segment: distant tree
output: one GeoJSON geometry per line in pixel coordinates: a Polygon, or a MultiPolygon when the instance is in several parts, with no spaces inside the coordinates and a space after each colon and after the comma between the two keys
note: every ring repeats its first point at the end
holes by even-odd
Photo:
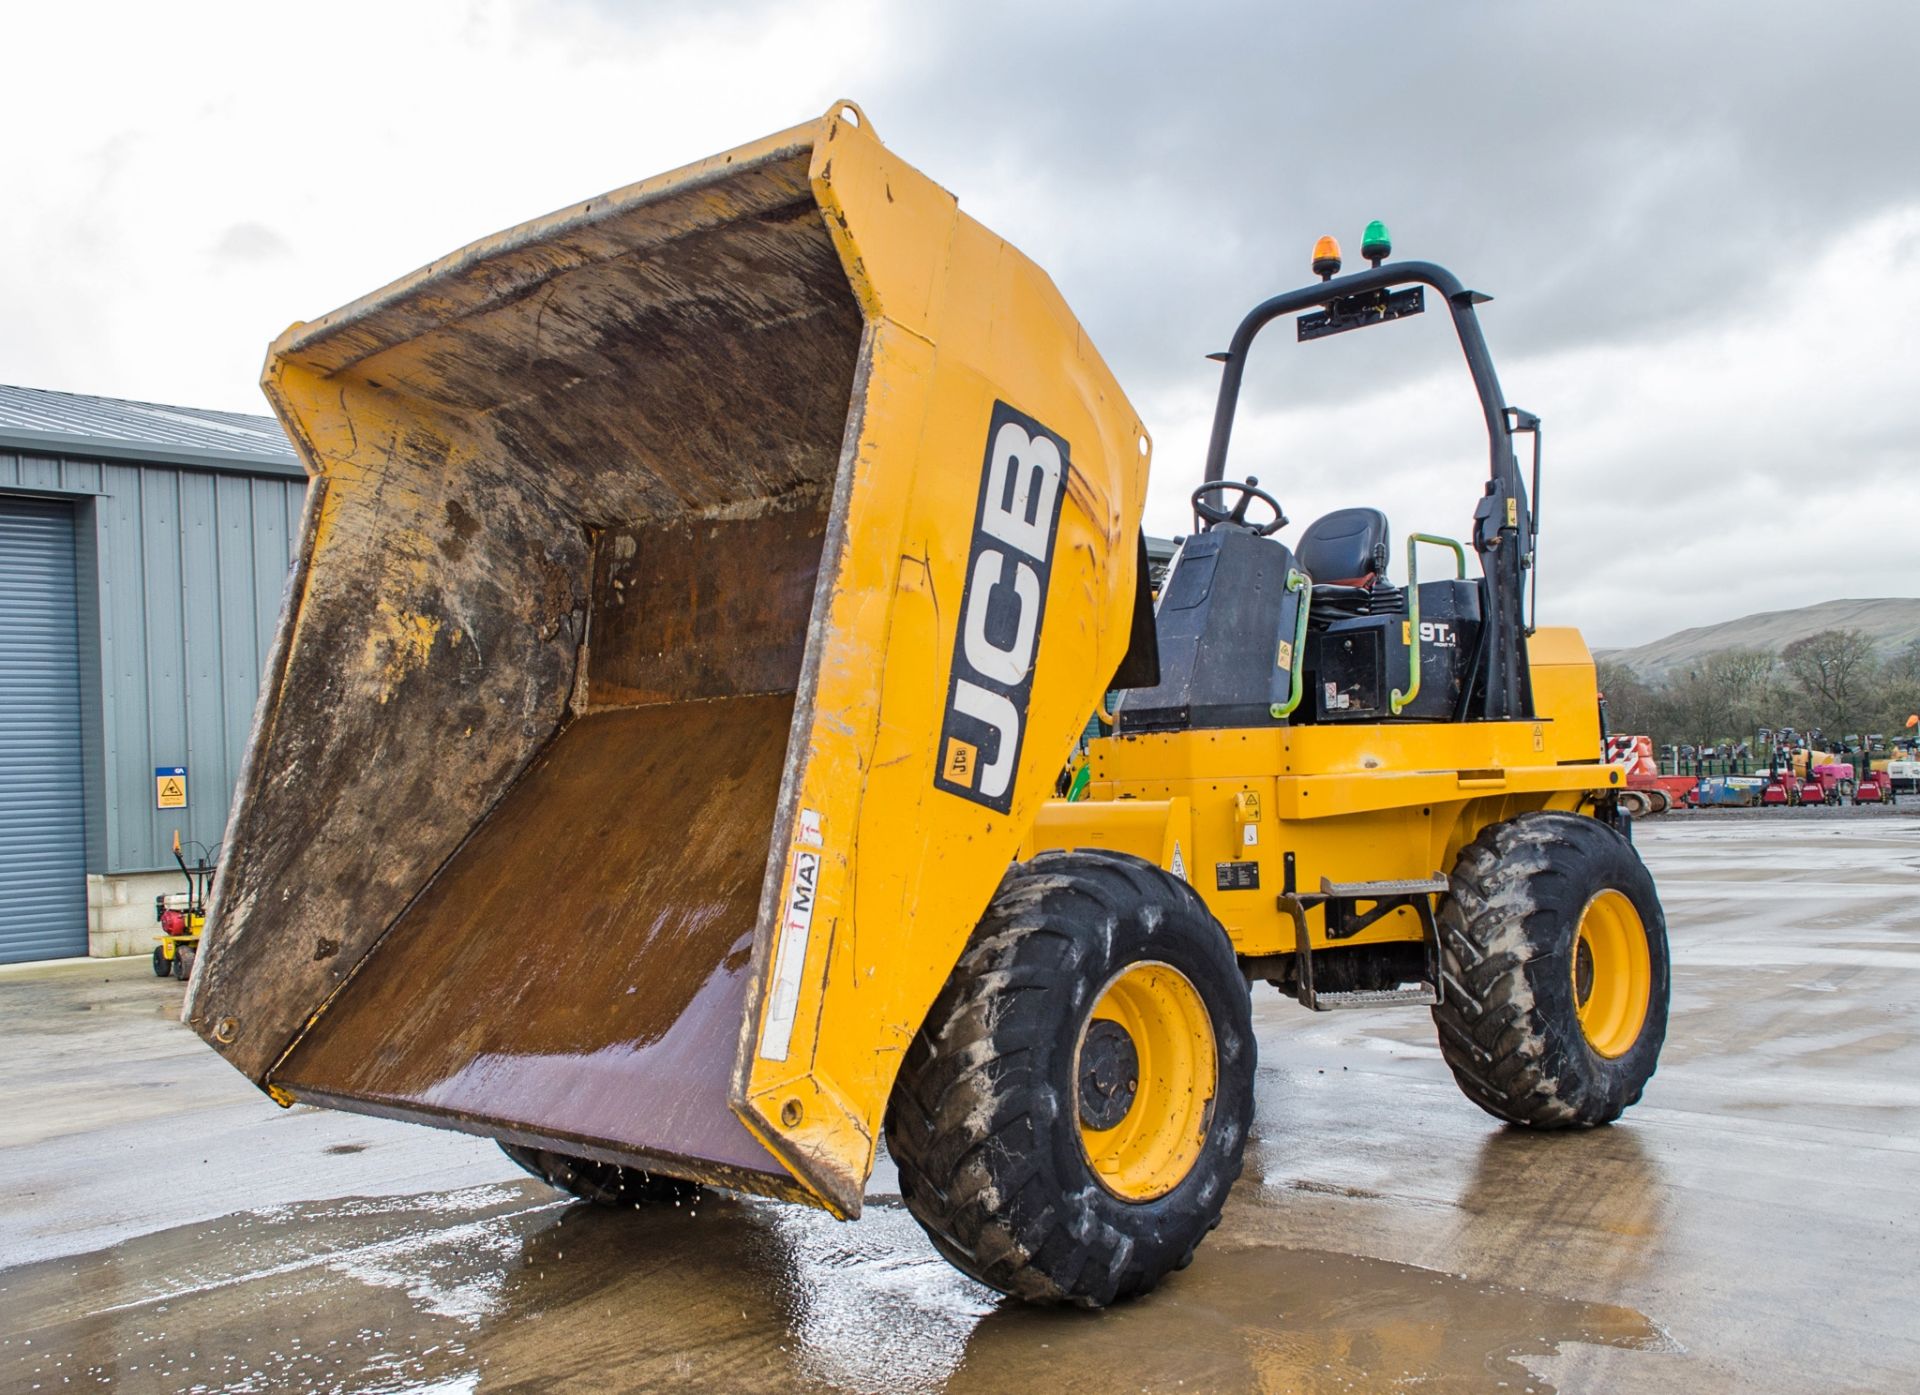
{"type": "Polygon", "coordinates": [[[1881,663],[1878,690],[1872,705],[1874,719],[1870,724],[1872,732],[1890,736],[1907,735],[1904,724],[1907,716],[1920,711],[1920,640],[1915,640],[1895,651],[1881,663]]]}
{"type": "Polygon", "coordinates": [[[1657,691],[1630,665],[1615,660],[1603,659],[1596,663],[1597,684],[1607,703],[1609,729],[1612,733],[1623,735],[1654,734],[1656,722],[1657,691]]]}
{"type": "Polygon", "coordinates": [[[1717,745],[1735,739],[1741,731],[1740,704],[1731,685],[1707,665],[1669,681],[1665,695],[1665,716],[1669,729],[1668,739],[1676,744],[1717,745]]]}
{"type": "Polygon", "coordinates": [[[1820,729],[1832,739],[1872,724],[1875,690],[1879,684],[1879,667],[1871,640],[1859,631],[1843,629],[1818,632],[1788,644],[1781,652],[1781,663],[1793,687],[1797,689],[1809,718],[1808,724],[1820,729]]]}
{"type": "Polygon", "coordinates": [[[1759,726],[1772,725],[1771,716],[1780,705],[1780,659],[1766,650],[1734,649],[1712,654],[1703,666],[1702,677],[1707,684],[1725,696],[1727,729],[1714,739],[1747,740],[1759,726]]]}

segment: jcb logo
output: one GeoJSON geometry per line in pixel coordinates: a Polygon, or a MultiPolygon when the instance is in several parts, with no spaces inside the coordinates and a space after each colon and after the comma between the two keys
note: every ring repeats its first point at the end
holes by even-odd
{"type": "Polygon", "coordinates": [[[990,423],[980,493],[952,662],[952,673],[937,758],[935,786],[1003,813],[1008,811],[1023,737],[1069,456],[1067,442],[1003,402],[995,402],[990,423]]]}

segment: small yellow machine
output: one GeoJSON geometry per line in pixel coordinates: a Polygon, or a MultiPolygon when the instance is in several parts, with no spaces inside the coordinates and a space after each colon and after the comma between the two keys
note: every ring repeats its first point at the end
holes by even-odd
{"type": "Polygon", "coordinates": [[[218,858],[218,847],[208,856],[203,847],[195,867],[190,868],[186,865],[179,833],[175,829],[172,845],[172,854],[186,881],[186,891],[159,894],[155,899],[155,917],[160,929],[152,956],[153,973],[158,977],[188,981],[193,969],[205,922],[209,887],[214,877],[218,858]]]}
{"type": "Polygon", "coordinates": [[[1219,1217],[1252,1121],[1250,982],[1273,981],[1311,1008],[1426,1003],[1461,1087],[1497,1116],[1540,1128],[1605,1123],[1639,1095],[1663,1036],[1667,966],[1658,900],[1626,837],[1600,747],[1591,661],[1576,634],[1530,627],[1521,611],[1536,536],[1511,437],[1538,425],[1500,400],[1468,293],[1442,269],[1413,263],[1336,278],[1258,308],[1233,340],[1198,518],[1154,609],[1140,527],[1151,445],[1138,416],[1047,276],[881,144],[856,106],[839,102],[821,119],[483,240],[277,340],[264,386],[313,475],[302,539],[186,1016],[212,1046],[284,1104],[297,1100],[484,1133],[553,1184],[601,1202],[648,1203],[707,1184],[856,1214],[883,1135],[930,1241],[964,1271],[1013,1295],[1097,1306],[1144,1292],[1183,1263],[1219,1217]],[[1286,545],[1272,497],[1223,474],[1235,400],[1255,332],[1296,311],[1301,339],[1415,314],[1431,289],[1451,312],[1487,415],[1493,471],[1452,575],[1389,583],[1385,517],[1345,510],[1286,545]],[[1106,690],[1125,690],[1080,802],[1053,800],[1060,765],[1106,690]]]}

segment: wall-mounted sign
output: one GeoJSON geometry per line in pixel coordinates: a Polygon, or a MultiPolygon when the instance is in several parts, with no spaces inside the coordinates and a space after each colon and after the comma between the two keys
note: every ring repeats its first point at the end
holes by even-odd
{"type": "Polygon", "coordinates": [[[160,767],[155,768],[156,790],[156,808],[161,810],[186,808],[187,802],[187,768],[182,766],[160,767]]]}

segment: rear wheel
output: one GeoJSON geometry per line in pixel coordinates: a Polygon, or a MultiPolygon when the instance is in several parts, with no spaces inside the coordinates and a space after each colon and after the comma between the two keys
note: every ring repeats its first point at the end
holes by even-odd
{"type": "Polygon", "coordinates": [[[942,1255],[979,1282],[1028,1300],[1100,1307],[1144,1293],[1191,1259],[1196,1246],[1218,1222],[1231,1184],[1239,1174],[1252,1108],[1254,1057],[1249,994],[1226,934],[1190,887],[1151,864],[1119,853],[1046,853],[1010,871],[909,1051],[890,1103],[885,1129],[906,1204],[942,1255]]]}
{"type": "Polygon", "coordinates": [[[1664,919],[1651,878],[1628,840],[1595,819],[1542,810],[1488,828],[1461,854],[1439,915],[1445,984],[1441,1004],[1433,1010],[1442,1052],[1462,1091],[1486,1111],[1510,1122],[1538,1129],[1608,1124],[1639,1099],[1657,1064],[1668,1018],[1669,968],[1664,919]]]}
{"type": "Polygon", "coordinates": [[[173,961],[167,954],[165,945],[155,946],[152,957],[152,968],[156,977],[165,978],[171,976],[173,972],[173,961]]]}
{"type": "Polygon", "coordinates": [[[696,1201],[704,1191],[697,1183],[657,1173],[552,1151],[525,1147],[501,1142],[501,1150],[520,1167],[556,1188],[599,1205],[614,1207],[633,1207],[696,1201]]]}

